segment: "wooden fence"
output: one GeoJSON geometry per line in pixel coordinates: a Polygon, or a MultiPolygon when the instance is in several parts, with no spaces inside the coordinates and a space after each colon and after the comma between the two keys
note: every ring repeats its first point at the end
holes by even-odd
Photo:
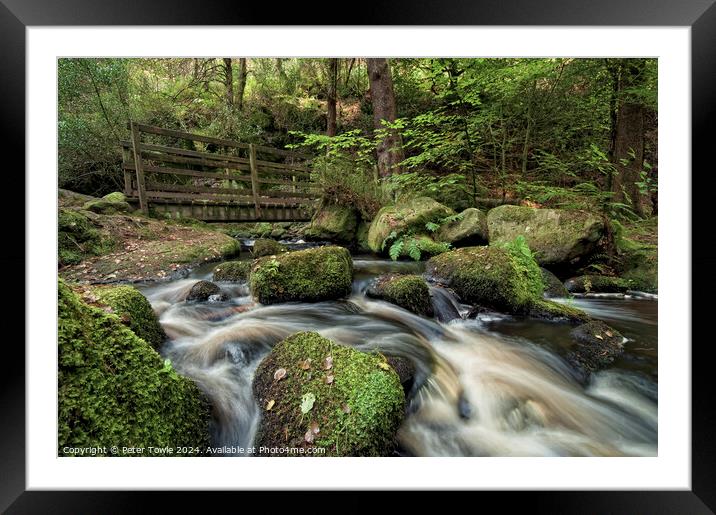
{"type": "Polygon", "coordinates": [[[208,221],[298,221],[309,220],[319,197],[311,181],[310,166],[311,156],[286,150],[211,137],[131,122],[131,141],[123,143],[124,193],[131,202],[137,202],[144,213],[148,213],[150,206],[158,212],[170,213],[174,217],[190,217],[208,221]]]}

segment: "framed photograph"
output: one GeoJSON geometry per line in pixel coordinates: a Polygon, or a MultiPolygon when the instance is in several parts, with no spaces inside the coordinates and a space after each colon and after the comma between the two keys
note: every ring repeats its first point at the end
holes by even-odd
{"type": "Polygon", "coordinates": [[[394,4],[379,18],[357,14],[356,25],[257,25],[270,13],[267,5],[240,14],[212,2],[198,10],[157,1],[141,9],[115,5],[98,8],[83,0],[54,3],[2,0],[0,37],[7,78],[0,82],[6,146],[26,174],[7,173],[7,201],[21,203],[27,224],[10,228],[26,246],[5,261],[8,268],[25,268],[25,343],[2,378],[6,421],[0,506],[9,513],[131,511],[142,490],[399,490],[528,491],[519,499],[546,512],[712,513],[715,507],[707,346],[694,346],[692,320],[707,319],[706,302],[692,302],[692,265],[706,275],[713,258],[691,245],[710,230],[692,209],[709,205],[708,181],[692,191],[692,169],[707,169],[716,63],[716,8],[709,1],[657,6],[638,0],[615,7],[557,1],[493,6],[455,3],[435,11],[394,4]]]}

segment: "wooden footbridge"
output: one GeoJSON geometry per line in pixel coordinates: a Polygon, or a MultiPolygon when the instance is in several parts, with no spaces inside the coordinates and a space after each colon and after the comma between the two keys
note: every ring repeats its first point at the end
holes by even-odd
{"type": "Polygon", "coordinates": [[[310,219],[319,199],[310,176],[310,156],[296,152],[146,125],[130,122],[131,142],[122,142],[124,181],[124,192],[130,202],[137,204],[144,213],[149,213],[150,208],[157,213],[169,213],[173,218],[189,217],[207,221],[302,221],[310,219]]]}

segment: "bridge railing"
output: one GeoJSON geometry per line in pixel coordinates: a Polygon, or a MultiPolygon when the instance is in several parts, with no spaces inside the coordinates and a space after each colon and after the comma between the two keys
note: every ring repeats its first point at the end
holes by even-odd
{"type": "Polygon", "coordinates": [[[131,200],[138,201],[141,210],[147,214],[150,203],[156,207],[164,206],[167,212],[170,204],[175,212],[177,205],[199,206],[199,216],[196,208],[185,211],[200,219],[265,220],[301,220],[310,218],[310,212],[318,197],[312,182],[309,168],[311,156],[296,152],[130,122],[131,141],[123,142],[124,193],[131,200]],[[222,215],[213,214],[212,206],[221,206],[224,210],[222,215]],[[227,206],[233,209],[231,217],[225,214],[227,206]]]}

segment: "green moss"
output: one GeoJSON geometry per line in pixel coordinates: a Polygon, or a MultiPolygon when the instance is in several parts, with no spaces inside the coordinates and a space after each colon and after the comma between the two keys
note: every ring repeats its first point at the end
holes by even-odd
{"type": "Polygon", "coordinates": [[[321,207],[315,214],[312,219],[311,224],[305,231],[304,235],[309,239],[334,241],[342,243],[351,243],[355,237],[358,219],[358,214],[356,210],[348,206],[341,206],[333,204],[329,204],[321,207]]]}
{"type": "Polygon", "coordinates": [[[355,246],[357,251],[361,253],[370,253],[371,251],[370,247],[368,244],[368,232],[370,227],[370,223],[363,221],[358,225],[356,232],[356,240],[355,246]]]}
{"type": "Polygon", "coordinates": [[[539,268],[523,242],[516,242],[505,246],[467,247],[448,252],[432,258],[428,261],[427,270],[429,274],[453,287],[463,301],[514,313],[526,313],[536,301],[541,300],[544,287],[539,268]]]}
{"type": "Polygon", "coordinates": [[[504,205],[492,209],[488,212],[487,219],[490,244],[513,241],[518,236],[523,236],[534,253],[536,261],[542,265],[570,263],[593,252],[604,231],[604,223],[601,217],[584,211],[556,209],[538,209],[522,206],[504,205]]]}
{"type": "Polygon", "coordinates": [[[97,213],[107,214],[124,213],[128,213],[131,211],[131,207],[127,201],[125,195],[120,192],[113,192],[99,199],[90,200],[83,205],[83,209],[97,213]]]}
{"type": "Polygon", "coordinates": [[[368,294],[372,296],[386,300],[416,314],[423,316],[432,316],[433,312],[429,289],[426,282],[421,276],[413,275],[406,275],[388,274],[379,277],[373,286],[369,289],[368,294]]]}
{"type": "Polygon", "coordinates": [[[126,202],[126,196],[121,192],[113,192],[101,197],[105,200],[109,202],[126,202]]]}
{"type": "Polygon", "coordinates": [[[213,275],[213,280],[221,282],[240,282],[247,281],[249,277],[252,265],[252,261],[232,261],[219,264],[214,268],[213,275]]]}
{"type": "Polygon", "coordinates": [[[315,333],[304,332],[295,334],[279,343],[257,369],[253,387],[264,416],[256,439],[257,447],[319,447],[325,449],[325,454],[305,454],[321,456],[385,456],[390,454],[394,445],[394,436],[404,416],[405,399],[398,375],[380,355],[364,353],[331,341],[315,333]],[[301,413],[301,403],[305,395],[316,397],[312,408],[305,413],[301,413]],[[305,435],[313,426],[319,429],[312,443],[306,442],[305,435]],[[278,381],[274,379],[274,372],[280,368],[286,369],[286,376],[278,381]],[[332,357],[332,369],[325,370],[323,364],[327,356],[332,357]],[[304,369],[299,363],[310,360],[308,369],[304,369]],[[334,378],[329,385],[325,378],[330,375],[334,378]],[[270,410],[265,410],[270,401],[275,401],[270,410]]]}
{"type": "MultiPolygon", "coordinates": [[[[418,261],[418,260],[425,259],[441,254],[450,250],[450,243],[435,242],[431,237],[424,235],[417,235],[415,236],[406,236],[400,239],[400,251],[396,257],[409,258],[418,261]]],[[[394,243],[389,250],[389,255],[393,258],[395,254],[393,247],[394,243]]]]}
{"type": "Polygon", "coordinates": [[[373,252],[378,253],[389,250],[384,247],[384,242],[394,233],[394,238],[398,238],[402,235],[413,231],[417,233],[426,232],[425,224],[429,222],[437,222],[443,218],[455,214],[452,210],[428,197],[418,197],[390,206],[385,206],[380,210],[371,223],[368,234],[368,245],[373,252]]]}
{"type": "Polygon", "coordinates": [[[442,225],[438,231],[436,237],[438,241],[450,243],[457,247],[461,246],[485,244],[488,242],[487,216],[483,212],[476,208],[468,208],[461,212],[459,218],[451,222],[442,225]]]}
{"type": "Polygon", "coordinates": [[[260,257],[273,255],[282,253],[287,251],[287,248],[283,245],[276,241],[271,239],[258,239],[254,241],[254,245],[252,249],[252,253],[254,257],[260,257]]]}
{"type": "Polygon", "coordinates": [[[573,323],[579,323],[591,320],[589,316],[583,311],[575,307],[552,301],[544,299],[541,299],[534,302],[530,308],[529,315],[534,318],[541,318],[551,320],[561,320],[573,323]]]}
{"type": "Polygon", "coordinates": [[[209,440],[209,408],[205,398],[193,382],[175,372],[168,361],[164,361],[150,345],[122,323],[118,316],[85,304],[61,279],[58,283],[58,455],[65,455],[64,447],[106,447],[108,456],[110,447],[115,445],[119,447],[119,455],[123,454],[122,447],[169,446],[175,448],[182,446],[205,448],[209,440]]]}
{"type": "Polygon", "coordinates": [[[59,209],[58,214],[58,260],[61,266],[76,264],[90,256],[97,256],[109,253],[114,249],[115,243],[112,239],[104,235],[97,229],[89,218],[77,211],[68,209],[59,209]]]}
{"type": "Polygon", "coordinates": [[[250,278],[251,292],[255,299],[262,304],[268,304],[293,301],[312,302],[341,298],[350,294],[352,286],[352,262],[350,254],[345,248],[334,246],[326,246],[261,258],[255,261],[250,278]]]}
{"type": "Polygon", "coordinates": [[[584,275],[568,279],[565,283],[567,290],[573,293],[622,293],[629,289],[629,282],[624,279],[617,277],[598,275],[584,275]]]}
{"type": "Polygon", "coordinates": [[[153,348],[158,349],[164,341],[166,336],[148,300],[135,287],[127,285],[120,286],[103,286],[93,287],[91,291],[97,298],[98,302],[111,308],[112,312],[118,315],[122,321],[138,336],[150,344],[153,348]]]}
{"type": "Polygon", "coordinates": [[[542,277],[545,288],[545,295],[548,297],[571,297],[571,295],[564,285],[562,281],[547,269],[541,268],[542,277]]]}

